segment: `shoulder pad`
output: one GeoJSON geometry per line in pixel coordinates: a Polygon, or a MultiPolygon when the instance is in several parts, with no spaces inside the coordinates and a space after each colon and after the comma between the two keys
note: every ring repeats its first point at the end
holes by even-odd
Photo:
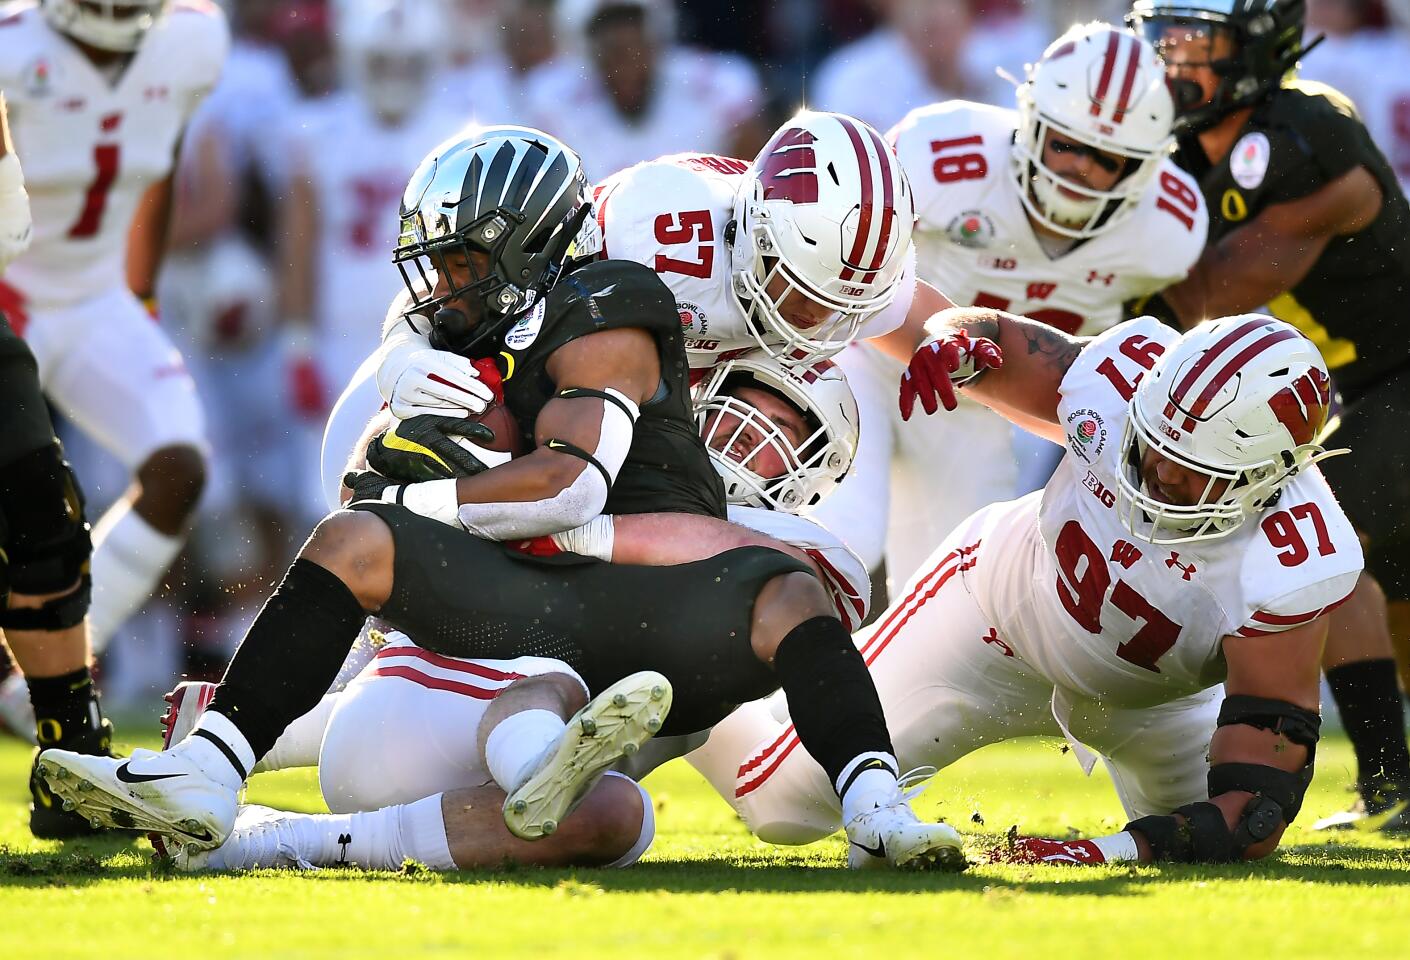
{"type": "Polygon", "coordinates": [[[601,330],[621,328],[640,328],[658,332],[667,330],[679,333],[680,326],[672,293],[652,270],[634,261],[609,259],[590,262],[576,269],[556,284],[547,299],[550,322],[559,325],[570,323],[584,328],[565,331],[570,338],[601,330]]]}
{"type": "Polygon", "coordinates": [[[1151,278],[1149,289],[1152,293],[1184,278],[1199,258],[1206,243],[1209,221],[1209,212],[1198,181],[1167,158],[1144,191],[1136,211],[1130,220],[1111,229],[1122,238],[1121,254],[1128,265],[1123,272],[1133,275],[1143,274],[1151,278]]]}
{"type": "Polygon", "coordinates": [[[944,229],[956,213],[973,205],[994,186],[1009,177],[1012,140],[1018,117],[1014,111],[958,99],[913,110],[887,134],[915,190],[917,217],[931,229],[944,229]]]}

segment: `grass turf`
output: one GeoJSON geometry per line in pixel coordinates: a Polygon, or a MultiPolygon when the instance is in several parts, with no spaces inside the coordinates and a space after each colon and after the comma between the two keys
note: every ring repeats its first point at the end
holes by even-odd
{"type": "MultiPolygon", "coordinates": [[[[0,795],[0,957],[145,958],[156,956],[334,958],[441,954],[486,957],[816,957],[916,953],[950,957],[1256,957],[1401,957],[1410,951],[1410,843],[1362,834],[1327,836],[1294,826],[1275,860],[1225,867],[1070,868],[977,864],[962,875],[849,874],[841,839],[803,848],[770,847],[755,841],[694,772],[678,761],[647,780],[658,807],[658,839],[643,863],[627,871],[514,870],[436,874],[410,867],[397,874],[328,869],[316,874],[174,875],[152,866],[146,841],[40,842],[29,837],[23,783],[30,751],[9,738],[0,742],[0,771],[9,785],[0,795]]],[[[972,856],[999,844],[1010,824],[1036,834],[1111,832],[1124,820],[1109,783],[1099,770],[1089,781],[1053,741],[1024,741],[986,749],[941,774],[917,803],[923,815],[942,816],[968,833],[972,856]]],[[[1305,822],[1348,804],[1352,765],[1346,742],[1331,738],[1320,750],[1319,774],[1303,812],[1305,822]]],[[[303,810],[322,810],[311,771],[295,771],[256,777],[249,800],[303,810]]]]}

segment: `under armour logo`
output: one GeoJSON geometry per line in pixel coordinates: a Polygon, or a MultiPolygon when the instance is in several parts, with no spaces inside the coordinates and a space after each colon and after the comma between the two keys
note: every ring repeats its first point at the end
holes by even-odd
{"type": "Polygon", "coordinates": [[[1102,274],[1095,270],[1090,270],[1085,281],[1090,284],[1101,282],[1107,287],[1111,286],[1115,278],[1115,274],[1102,274]]]}
{"type": "Polygon", "coordinates": [[[337,865],[348,865],[347,854],[348,848],[352,841],[352,837],[350,833],[344,833],[339,835],[337,841],[340,846],[340,853],[338,861],[336,861],[337,865]]]}
{"type": "Polygon", "coordinates": [[[1183,580],[1190,581],[1196,570],[1196,565],[1193,563],[1188,564],[1180,563],[1178,552],[1172,552],[1170,556],[1166,561],[1166,567],[1172,569],[1178,567],[1182,570],[1183,580]]]}
{"type": "Polygon", "coordinates": [[[982,637],[983,642],[995,645],[1000,648],[1004,656],[1011,658],[1015,658],[1012,648],[999,638],[997,634],[996,628],[991,627],[988,634],[982,637]]]}

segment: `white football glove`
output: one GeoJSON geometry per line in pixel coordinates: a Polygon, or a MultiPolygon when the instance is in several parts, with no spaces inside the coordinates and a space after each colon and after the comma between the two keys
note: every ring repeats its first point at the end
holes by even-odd
{"type": "Polygon", "coordinates": [[[396,377],[388,402],[392,415],[402,420],[424,414],[454,417],[479,416],[495,399],[494,390],[484,382],[470,360],[449,352],[427,348],[409,354],[405,368],[396,377]]]}

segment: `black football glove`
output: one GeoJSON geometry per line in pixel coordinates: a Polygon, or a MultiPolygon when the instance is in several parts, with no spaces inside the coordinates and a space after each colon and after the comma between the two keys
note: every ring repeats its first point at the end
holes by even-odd
{"type": "Polygon", "coordinates": [[[383,494],[388,488],[402,485],[371,470],[362,470],[345,473],[342,484],[351,490],[352,494],[346,505],[367,501],[383,502],[383,494]]]}
{"type": "Polygon", "coordinates": [[[409,483],[471,476],[487,470],[486,465],[452,438],[465,437],[476,443],[485,444],[494,442],[494,432],[488,427],[471,419],[422,414],[397,422],[390,428],[377,436],[368,447],[367,460],[370,469],[394,482],[409,483]]]}

